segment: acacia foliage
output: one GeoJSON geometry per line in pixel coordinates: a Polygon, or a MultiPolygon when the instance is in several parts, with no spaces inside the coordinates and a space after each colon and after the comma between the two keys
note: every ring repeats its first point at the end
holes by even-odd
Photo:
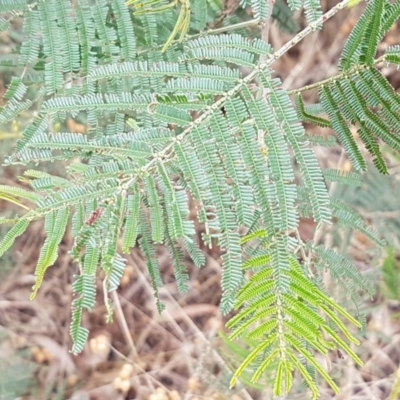
{"type": "MultiPolygon", "coordinates": [[[[157,294],[162,281],[154,246],[162,244],[168,248],[179,290],[188,290],[185,254],[189,255],[197,267],[206,261],[195,238],[195,223],[189,219],[189,195],[197,202],[197,219],[204,226],[203,243],[210,246],[217,244],[223,250],[221,311],[227,315],[234,307],[240,311],[227,323],[232,330],[231,339],[244,336],[258,341],[231,379],[233,386],[243,371],[253,365],[253,381],[260,379],[271,365],[275,365],[274,393],[277,397],[291,390],[294,371],[300,372],[314,399],[319,396],[316,371],[337,393],[337,385],[316,359],[339,347],[361,365],[361,361],[348,344],[359,344],[344,320],[359,328],[362,324],[330,298],[321,282],[320,271],[327,267],[338,284],[346,287],[357,305],[359,301],[358,290],[372,294],[371,284],[342,256],[313,242],[303,243],[298,232],[300,216],[312,217],[319,225],[332,223],[332,216],[381,245],[381,239],[349,206],[329,196],[325,181],[359,186],[361,179],[357,172],[344,175],[334,170],[322,171],[310,144],[333,145],[335,140],[308,137],[300,121],[334,129],[356,171],[366,170],[366,163],[349,127],[355,125],[379,172],[388,173],[379,145],[380,141],[399,151],[399,97],[375,66],[378,61],[400,62],[399,46],[391,47],[381,59],[374,60],[379,42],[400,14],[400,1],[371,0],[344,47],[339,66],[341,74],[319,85],[320,104],[306,108],[298,90],[296,109],[271,68],[273,61],[346,4],[346,0],[322,17],[317,1],[303,2],[310,27],[276,53],[259,38],[250,39],[241,27],[199,34],[222,11],[218,1],[192,0],[190,26],[178,18],[179,28],[191,34],[171,43],[170,37],[181,9],[162,5],[156,12],[133,12],[120,0],[77,0],[74,5],[68,0],[3,0],[0,9],[9,19],[0,19],[1,28],[8,29],[10,19],[24,17],[24,39],[16,57],[2,62],[16,72],[5,96],[7,103],[0,111],[0,123],[8,123],[36,105],[40,109],[5,162],[9,164],[66,160],[68,179],[35,170],[27,170],[22,179],[31,185],[32,191],[6,186],[0,187],[1,197],[20,204],[26,200],[30,210],[14,219],[0,219],[13,226],[0,244],[1,256],[35,219],[43,219],[47,236],[37,263],[32,299],[39,289],[47,269],[56,262],[58,247],[70,220],[74,241],[71,256],[80,267],[73,287],[76,297],[72,305],[71,333],[74,353],[82,351],[89,332],[81,324],[83,310],[91,310],[95,303],[97,275],[104,274],[104,286],[108,292],[116,290],[126,265],[122,254],[138,244],[144,256],[160,313],[164,307],[157,294]],[[68,117],[87,123],[87,133],[68,132],[63,125],[68,117]],[[38,88],[35,99],[28,95],[30,86],[38,88]],[[240,71],[244,65],[252,70],[245,78],[240,71]],[[243,272],[254,271],[248,280],[243,272]]],[[[242,7],[251,6],[257,19],[268,17],[265,1],[242,2],[242,7]]],[[[290,12],[279,1],[272,15],[290,20],[290,12]]],[[[288,1],[289,8],[300,9],[301,1],[288,1]]]]}

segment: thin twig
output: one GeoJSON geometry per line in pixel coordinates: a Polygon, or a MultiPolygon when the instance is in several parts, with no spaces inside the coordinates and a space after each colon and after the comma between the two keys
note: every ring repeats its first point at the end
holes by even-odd
{"type": "Polygon", "coordinates": [[[135,370],[135,377],[139,377],[141,375],[145,376],[146,379],[150,379],[150,383],[149,385],[152,390],[156,389],[155,388],[151,381],[153,381],[159,386],[163,388],[168,392],[170,392],[170,390],[161,382],[151,375],[151,371],[146,371],[138,364],[134,362],[129,358],[119,351],[114,347],[111,344],[110,346],[113,352],[123,359],[128,363],[134,366],[141,372],[139,373],[138,374],[135,370]]]}
{"type": "Polygon", "coordinates": [[[291,70],[289,75],[285,79],[282,84],[282,88],[288,89],[298,77],[301,72],[312,63],[314,63],[314,60],[312,56],[313,53],[318,53],[316,46],[317,38],[319,37],[316,31],[311,37],[311,43],[307,44],[306,49],[302,55],[302,59],[297,62],[295,67],[291,70]]]}
{"type": "Polygon", "coordinates": [[[133,359],[136,361],[138,360],[138,356],[137,351],[135,346],[124,314],[121,305],[118,294],[115,290],[111,294],[113,302],[120,326],[122,332],[125,338],[126,343],[129,345],[133,359]]]}
{"type": "MultiPolygon", "coordinates": [[[[165,287],[160,290],[161,293],[161,290],[176,309],[181,309],[182,313],[183,320],[187,325],[193,332],[197,333],[197,337],[201,339],[203,343],[204,343],[209,347],[212,354],[217,363],[229,373],[231,373],[231,370],[225,361],[217,351],[210,345],[209,340],[205,335],[196,325],[190,317],[183,311],[181,306],[175,299],[165,287]]],[[[138,268],[137,270],[139,279],[143,282],[145,286],[148,286],[148,282],[143,272],[138,268]]],[[[253,399],[244,386],[240,392],[241,392],[245,400],[253,400],[253,399]]],[[[164,312],[169,315],[171,323],[176,325],[179,327],[175,320],[171,316],[168,308],[164,312]]]]}
{"type": "MultiPolygon", "coordinates": [[[[321,225],[316,228],[312,241],[314,246],[318,246],[317,245],[321,238],[324,231],[325,225],[321,225]]],[[[336,189],[337,183],[338,182],[333,182],[330,187],[328,192],[329,196],[330,197],[331,197],[336,189]]],[[[343,161],[345,153],[343,149],[342,149],[337,165],[337,169],[340,169],[340,167],[343,161]]]]}
{"type": "MultiPolygon", "coordinates": [[[[265,42],[265,43],[269,43],[269,34],[271,23],[271,19],[272,11],[275,1],[276,0],[264,0],[267,2],[268,8],[267,15],[264,21],[263,19],[260,24],[261,28],[261,40],[265,42]]],[[[260,56],[260,64],[267,62],[267,54],[264,54],[260,56]]]]}
{"type": "MultiPolygon", "coordinates": [[[[211,347],[209,341],[202,331],[198,328],[191,318],[185,313],[183,311],[183,319],[190,328],[198,333],[198,337],[208,346],[209,346],[212,353],[219,365],[225,369],[231,374],[231,370],[226,362],[216,350],[211,347]]],[[[169,301],[177,308],[182,308],[179,304],[170,293],[169,291],[165,290],[164,292],[169,301]]],[[[241,392],[247,400],[253,400],[251,396],[244,387],[241,392]]]]}
{"type": "MultiPolygon", "coordinates": [[[[269,34],[271,22],[272,9],[275,2],[275,0],[266,0],[268,9],[266,18],[260,22],[261,30],[261,40],[265,42],[265,43],[269,43],[269,34]]],[[[267,91],[263,86],[259,75],[256,80],[256,83],[259,89],[257,93],[257,98],[265,98],[267,95],[267,91]]],[[[262,54],[259,59],[259,65],[267,63],[269,54],[262,54]]],[[[264,148],[264,139],[262,136],[262,145],[264,148]]]]}
{"type": "MultiPolygon", "coordinates": [[[[356,66],[331,77],[316,83],[309,85],[296,89],[287,92],[289,95],[296,94],[316,88],[318,88],[326,84],[330,84],[337,80],[341,80],[344,77],[348,76],[366,69],[371,67],[368,65],[356,65],[356,66]]],[[[375,65],[385,61],[385,54],[374,61],[373,65],[375,65]]]]}

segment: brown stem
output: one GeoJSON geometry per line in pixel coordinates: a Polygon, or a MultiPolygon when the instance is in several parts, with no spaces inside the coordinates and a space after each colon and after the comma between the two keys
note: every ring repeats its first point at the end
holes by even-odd
{"type": "MultiPolygon", "coordinates": [[[[268,6],[268,10],[266,19],[261,21],[260,23],[261,27],[261,39],[266,43],[270,42],[269,41],[269,32],[271,24],[271,20],[272,10],[275,3],[275,0],[264,0],[267,2],[268,6]]],[[[267,55],[263,54],[260,58],[260,64],[265,63],[268,59],[267,55]]]]}
{"type": "MultiPolygon", "coordinates": [[[[346,76],[348,76],[360,71],[364,70],[371,67],[368,65],[356,65],[356,66],[324,80],[319,82],[296,89],[287,92],[289,95],[296,94],[316,88],[318,88],[326,84],[329,84],[333,82],[346,76]]],[[[375,65],[385,61],[385,54],[374,61],[373,65],[375,65]]]]}

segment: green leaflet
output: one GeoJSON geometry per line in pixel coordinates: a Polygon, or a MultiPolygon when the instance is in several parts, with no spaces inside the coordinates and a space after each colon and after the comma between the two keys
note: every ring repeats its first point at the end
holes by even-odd
{"type": "Polygon", "coordinates": [[[301,94],[296,95],[296,101],[297,111],[299,115],[299,118],[304,122],[309,123],[323,127],[331,127],[331,123],[329,121],[311,114],[307,113],[303,102],[301,94]]]}
{"type": "Polygon", "coordinates": [[[27,4],[27,0],[3,0],[1,5],[0,6],[0,12],[14,11],[23,10],[25,9],[27,4]]]}
{"type": "Polygon", "coordinates": [[[174,273],[176,281],[177,286],[180,293],[185,293],[189,290],[188,281],[189,277],[186,270],[186,266],[184,264],[184,255],[181,249],[178,244],[173,241],[168,235],[166,241],[170,256],[173,262],[174,268],[174,273]]]}
{"type": "MultiPolygon", "coordinates": [[[[76,16],[78,36],[79,43],[81,47],[81,51],[80,54],[82,58],[81,61],[81,67],[84,73],[86,74],[94,68],[97,62],[91,47],[91,44],[95,37],[94,21],[91,15],[89,6],[85,0],[79,0],[79,7],[76,7],[76,16]]],[[[93,89],[88,84],[87,91],[92,91],[93,89]]]]}
{"type": "Polygon", "coordinates": [[[81,326],[82,312],[83,312],[82,299],[75,299],[72,304],[72,317],[70,329],[70,334],[73,341],[72,351],[71,349],[72,354],[79,354],[83,349],[87,341],[88,335],[89,335],[89,331],[81,326]]]}
{"type": "Polygon", "coordinates": [[[316,287],[310,280],[303,276],[300,266],[295,259],[290,259],[290,265],[287,269],[286,275],[289,280],[290,290],[287,294],[280,294],[281,289],[274,279],[268,279],[272,273],[274,266],[268,270],[270,274],[266,275],[263,270],[252,277],[249,281],[240,291],[238,295],[239,305],[246,303],[242,311],[229,321],[228,325],[233,331],[231,338],[242,336],[252,339],[258,339],[262,342],[251,352],[238,369],[232,379],[231,384],[235,383],[241,373],[259,356],[268,348],[267,354],[253,375],[252,381],[256,382],[270,363],[280,354],[280,360],[287,360],[288,364],[277,368],[274,379],[274,389],[276,393],[284,393],[291,388],[291,380],[288,376],[290,371],[295,368],[300,371],[316,395],[317,389],[313,389],[313,381],[304,368],[299,366],[300,361],[297,357],[304,357],[328,383],[337,392],[338,388],[332,379],[322,368],[309,349],[312,348],[323,354],[334,348],[334,342],[347,352],[356,362],[360,362],[358,357],[330,326],[332,323],[350,342],[358,343],[357,339],[353,337],[336,313],[340,314],[357,326],[361,326],[358,322],[316,287]],[[323,311],[330,322],[318,315],[316,310],[323,311]],[[323,335],[324,331],[330,334],[330,340],[326,341],[323,335]],[[286,376],[284,385],[283,378],[284,374],[286,376]]]}
{"type": "MultiPolygon", "coordinates": [[[[60,2],[53,0],[49,0],[51,1],[39,2],[38,6],[41,29],[43,33],[43,48],[44,54],[48,57],[49,61],[45,63],[45,81],[48,95],[55,93],[62,88],[63,78],[62,74],[63,68],[63,54],[60,52],[61,44],[60,40],[63,36],[58,27],[56,10],[58,10],[60,6],[60,2]]],[[[66,48],[70,48],[68,44],[66,48]]],[[[68,57],[64,58],[68,61],[68,57]]]]}
{"type": "Polygon", "coordinates": [[[38,29],[39,31],[39,14],[37,10],[32,10],[29,14],[28,12],[24,20],[24,33],[25,39],[23,43],[22,43],[19,60],[18,60],[20,65],[27,65],[36,62],[39,57],[39,47],[40,39],[38,29]]]}
{"type": "Polygon", "coordinates": [[[58,254],[58,247],[64,235],[66,228],[70,212],[69,208],[67,207],[56,212],[52,212],[46,215],[45,224],[45,230],[47,237],[41,250],[35,272],[35,284],[32,290],[31,299],[34,299],[42,283],[47,268],[53,265],[57,258],[58,254]]]}
{"type": "Polygon", "coordinates": [[[15,187],[4,185],[0,185],[0,196],[4,194],[4,195],[8,195],[13,197],[17,197],[28,200],[34,202],[35,202],[42,197],[38,194],[24,189],[19,187],[15,187]]]}
{"type": "Polygon", "coordinates": [[[200,0],[193,3],[191,3],[191,11],[192,15],[191,24],[195,24],[196,28],[194,29],[201,31],[206,27],[208,16],[208,11],[210,7],[207,0],[200,0]]]}
{"type": "MultiPolygon", "coordinates": [[[[109,292],[115,291],[118,287],[125,268],[125,264],[126,260],[122,258],[118,253],[118,240],[123,224],[124,217],[126,213],[126,197],[122,194],[116,193],[109,200],[113,205],[115,207],[108,207],[105,211],[103,233],[103,245],[101,249],[101,257],[100,268],[105,271],[105,280],[102,286],[109,292]]],[[[107,307],[108,317],[112,321],[112,312],[111,308],[107,307]]],[[[90,224],[90,218],[88,222],[90,224]]]]}
{"type": "MultiPolygon", "coordinates": [[[[203,49],[205,55],[207,54],[207,50],[210,49],[220,50],[228,48],[234,49],[234,48],[259,55],[271,52],[271,46],[259,39],[250,40],[238,34],[225,34],[221,35],[209,35],[193,40],[188,43],[189,53],[188,52],[190,58],[190,51],[194,52],[203,49]]],[[[241,55],[245,53],[237,53],[241,55]]],[[[206,56],[205,58],[210,58],[206,56]]]]}
{"type": "Polygon", "coordinates": [[[368,2],[365,12],[362,15],[351,33],[344,47],[339,64],[339,68],[343,70],[347,70],[351,67],[360,63],[368,65],[372,65],[378,44],[400,15],[400,7],[398,1],[394,4],[384,0],[373,0],[368,2]]]}
{"type": "MultiPolygon", "coordinates": [[[[341,81],[335,80],[330,84],[321,87],[320,92],[321,102],[331,121],[330,121],[354,166],[358,170],[365,170],[366,165],[355,140],[349,128],[349,124],[358,125],[358,134],[372,156],[376,168],[382,173],[387,174],[388,172],[385,161],[380,150],[377,139],[380,139],[396,150],[400,151],[400,140],[398,136],[400,129],[397,115],[399,108],[399,97],[375,68],[371,67],[360,71],[349,72],[341,81]],[[378,111],[374,112],[372,108],[378,111]]],[[[303,107],[299,102],[299,108],[303,107]]],[[[313,123],[319,124],[318,120],[313,123]]]]}
{"type": "Polygon", "coordinates": [[[164,239],[164,220],[163,215],[165,211],[161,203],[160,197],[157,188],[153,179],[149,177],[145,179],[145,181],[147,196],[147,201],[150,212],[151,224],[152,240],[156,243],[162,243],[164,239]]]}
{"type": "Polygon", "coordinates": [[[71,2],[67,0],[61,0],[56,3],[56,13],[58,25],[58,34],[65,39],[61,51],[63,66],[63,72],[78,72],[80,68],[80,57],[78,40],[77,39],[75,15],[72,11],[71,2]]]}
{"type": "Polygon", "coordinates": [[[268,2],[266,2],[258,0],[251,0],[251,5],[254,17],[259,20],[264,20],[268,17],[269,13],[269,9],[268,11],[269,6],[268,2]]]}
{"type": "Polygon", "coordinates": [[[5,236],[0,243],[0,256],[12,246],[16,238],[24,233],[29,224],[29,220],[25,219],[18,220],[15,224],[5,236]]]}
{"type": "MultiPolygon", "coordinates": [[[[84,274],[91,276],[97,275],[96,274],[99,260],[100,252],[99,248],[91,241],[87,245],[85,253],[85,257],[83,265],[83,270],[84,274]]],[[[93,303],[94,305],[94,300],[93,303]]]]}
{"type": "MultiPolygon", "coordinates": [[[[108,292],[113,292],[119,287],[121,279],[124,273],[126,265],[126,260],[122,258],[119,254],[115,254],[112,258],[110,264],[109,271],[106,278],[108,292]]],[[[108,318],[112,321],[112,310],[108,310],[108,318]]]]}
{"type": "Polygon", "coordinates": [[[95,81],[103,79],[109,79],[116,77],[121,79],[125,77],[133,77],[137,76],[142,77],[151,77],[160,78],[165,76],[184,77],[186,71],[181,69],[178,63],[168,63],[161,61],[155,65],[145,61],[128,61],[116,64],[105,64],[100,66],[89,72],[88,76],[90,80],[95,81]]]}
{"type": "Polygon", "coordinates": [[[237,232],[228,231],[224,233],[221,239],[221,247],[225,250],[225,254],[222,256],[223,264],[223,273],[221,286],[223,290],[223,296],[221,304],[222,313],[227,314],[233,307],[238,290],[243,280],[241,268],[241,260],[239,254],[240,251],[239,236],[237,232]]]}
{"type": "MultiPolygon", "coordinates": [[[[316,21],[322,16],[321,6],[319,0],[304,0],[304,4],[305,14],[308,22],[311,26],[315,25],[316,21]]],[[[321,23],[316,25],[314,29],[319,29],[323,28],[321,23]]]]}
{"type": "Polygon", "coordinates": [[[176,190],[173,186],[168,173],[163,164],[160,161],[157,166],[160,174],[160,185],[161,189],[164,193],[165,202],[167,206],[166,209],[166,213],[169,221],[168,228],[168,232],[172,240],[192,236],[195,234],[193,222],[188,220],[187,218],[189,211],[187,204],[187,198],[186,193],[182,190],[176,190]]]}
{"type": "Polygon", "coordinates": [[[162,105],[158,105],[153,109],[152,113],[155,119],[160,121],[165,122],[179,126],[186,126],[190,121],[191,123],[191,118],[189,112],[170,106],[162,105]]]}
{"type": "Polygon", "coordinates": [[[253,197],[251,191],[251,187],[248,183],[250,178],[246,171],[244,161],[237,143],[232,137],[227,123],[221,114],[216,114],[210,122],[213,129],[213,134],[220,146],[219,147],[220,157],[225,157],[225,165],[226,174],[232,178],[232,189],[235,202],[235,207],[237,211],[239,224],[245,226],[250,226],[252,215],[251,208],[254,203],[253,197]]]}
{"type": "MultiPolygon", "coordinates": [[[[330,223],[331,213],[327,206],[328,198],[328,194],[322,178],[321,172],[315,156],[311,149],[304,147],[304,129],[298,124],[298,120],[290,101],[289,97],[283,90],[272,90],[271,103],[272,108],[276,116],[275,127],[279,126],[278,121],[284,121],[283,128],[286,133],[285,135],[279,134],[285,138],[293,150],[295,157],[300,164],[304,182],[308,188],[314,216],[315,220],[319,222],[321,221],[330,223]]],[[[270,80],[264,76],[264,81],[267,87],[271,89],[278,89],[280,82],[279,80],[270,80]]],[[[289,217],[292,224],[298,218],[293,209],[289,217]]],[[[280,166],[280,171],[290,171],[288,166],[280,166]]],[[[296,193],[292,193],[292,199],[289,201],[292,202],[296,193]]],[[[276,128],[273,129],[271,124],[270,129],[274,132],[276,128]]],[[[287,174],[285,180],[291,179],[287,174]]],[[[289,203],[285,208],[289,208],[289,203]]]]}
{"type": "Polygon", "coordinates": [[[293,364],[300,372],[302,376],[305,380],[308,386],[312,393],[312,400],[319,399],[320,395],[318,388],[315,383],[313,378],[305,367],[303,363],[292,353],[290,351],[288,355],[293,364]]]}
{"type": "Polygon", "coordinates": [[[368,3],[366,9],[353,29],[343,49],[339,65],[339,69],[346,70],[352,66],[361,63],[371,65],[378,43],[381,39],[380,32],[380,25],[383,25],[382,8],[385,0],[373,0],[368,3]]]}
{"type": "Polygon", "coordinates": [[[144,215],[142,214],[140,219],[142,236],[139,241],[139,244],[142,251],[146,258],[146,263],[151,280],[153,288],[157,306],[158,312],[161,313],[165,306],[159,299],[158,289],[162,284],[162,280],[159,269],[158,261],[157,261],[154,249],[149,239],[150,235],[150,230],[148,224],[144,215]]]}
{"type": "MultiPolygon", "coordinates": [[[[244,323],[240,324],[229,337],[231,341],[232,340],[242,335],[248,331],[250,326],[254,324],[259,323],[260,320],[265,318],[276,313],[276,307],[271,306],[256,313],[244,323]]],[[[251,336],[255,337],[260,336],[275,328],[276,324],[276,320],[269,320],[264,324],[256,328],[252,331],[246,336],[251,336]],[[266,327],[265,324],[270,324],[266,327]]],[[[232,318],[230,321],[229,327],[232,328],[236,325],[232,323],[232,318]]]]}
{"type": "Polygon", "coordinates": [[[136,39],[132,22],[130,17],[128,8],[125,6],[125,2],[122,0],[112,0],[112,8],[115,14],[118,27],[118,34],[121,45],[121,54],[123,60],[133,60],[136,55],[136,39]]]}
{"type": "Polygon", "coordinates": [[[288,3],[289,6],[291,10],[296,10],[300,9],[302,2],[299,0],[289,0],[288,3]]]}
{"type": "MultiPolygon", "coordinates": [[[[253,376],[252,380],[253,382],[257,382],[260,377],[268,366],[278,357],[279,353],[279,349],[275,349],[270,355],[266,357],[258,368],[253,376]]],[[[281,376],[279,368],[278,367],[277,379],[276,379],[274,387],[275,387],[281,384],[281,376]]]]}
{"type": "Polygon", "coordinates": [[[181,144],[178,143],[175,147],[175,151],[177,155],[181,169],[189,190],[194,198],[199,204],[197,215],[198,221],[205,224],[207,233],[209,230],[208,223],[207,208],[210,207],[210,201],[211,195],[204,170],[195,152],[192,152],[190,146],[181,144]]]}
{"type": "Polygon", "coordinates": [[[127,199],[127,209],[126,218],[124,226],[124,232],[123,243],[122,248],[124,253],[128,253],[131,248],[135,246],[136,240],[139,233],[139,225],[138,216],[140,211],[140,207],[141,199],[139,193],[135,194],[129,195],[127,199]]]}
{"type": "Polygon", "coordinates": [[[292,34],[298,32],[299,28],[296,21],[294,20],[294,16],[291,10],[284,1],[280,0],[276,0],[272,12],[272,18],[277,22],[280,29],[285,32],[292,33],[292,34]]]}
{"type": "Polygon", "coordinates": [[[334,391],[335,393],[339,393],[339,389],[332,379],[321,366],[311,353],[302,347],[300,343],[293,339],[290,335],[286,335],[285,337],[302,356],[311,364],[315,367],[315,368],[323,377],[331,387],[334,391]]]}
{"type": "Polygon", "coordinates": [[[322,87],[320,92],[321,102],[331,121],[332,126],[337,133],[340,141],[353,164],[357,170],[362,171],[366,169],[366,163],[351,133],[351,132],[341,114],[330,91],[327,87],[322,87]]]}
{"type": "Polygon", "coordinates": [[[331,201],[331,205],[334,211],[335,216],[339,219],[339,223],[342,225],[351,227],[351,228],[359,231],[375,243],[380,246],[384,246],[386,243],[383,241],[378,232],[377,232],[371,227],[367,225],[364,221],[354,210],[349,207],[344,203],[338,199],[332,197],[331,201]]]}
{"type": "Polygon", "coordinates": [[[323,171],[324,178],[328,181],[353,186],[361,186],[362,184],[361,176],[357,173],[350,171],[343,172],[343,171],[331,169],[328,169],[323,171]]]}
{"type": "MultiPolygon", "coordinates": [[[[382,19],[384,0],[372,0],[371,5],[369,9],[371,9],[371,17],[368,24],[365,29],[363,39],[360,44],[361,48],[361,52],[359,60],[363,64],[372,65],[374,60],[374,56],[377,50],[378,44],[381,38],[379,34],[382,21],[382,19]]],[[[366,13],[369,11],[367,9],[366,13]]]]}
{"type": "MultiPolygon", "coordinates": [[[[269,339],[265,341],[260,344],[247,356],[243,362],[235,372],[235,373],[230,383],[230,387],[233,387],[236,383],[239,377],[247,367],[257,356],[260,353],[266,348],[272,344],[276,338],[276,333],[275,333],[271,335],[270,335],[269,339]]],[[[275,357],[278,354],[274,353],[273,353],[275,357]]]]}

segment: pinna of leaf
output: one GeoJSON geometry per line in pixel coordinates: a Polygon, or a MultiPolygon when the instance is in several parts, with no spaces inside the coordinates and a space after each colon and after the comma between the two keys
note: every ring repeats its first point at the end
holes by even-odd
{"type": "Polygon", "coordinates": [[[182,42],[185,36],[189,29],[190,21],[190,0],[174,0],[170,3],[156,8],[145,8],[151,5],[158,3],[161,0],[128,0],[126,3],[127,6],[132,5],[136,8],[134,15],[142,15],[146,13],[155,13],[162,12],[168,9],[173,7],[178,4],[180,5],[180,11],[178,19],[172,32],[167,41],[162,48],[162,52],[165,52],[174,40],[176,35],[180,32],[179,42],[182,42]]]}

